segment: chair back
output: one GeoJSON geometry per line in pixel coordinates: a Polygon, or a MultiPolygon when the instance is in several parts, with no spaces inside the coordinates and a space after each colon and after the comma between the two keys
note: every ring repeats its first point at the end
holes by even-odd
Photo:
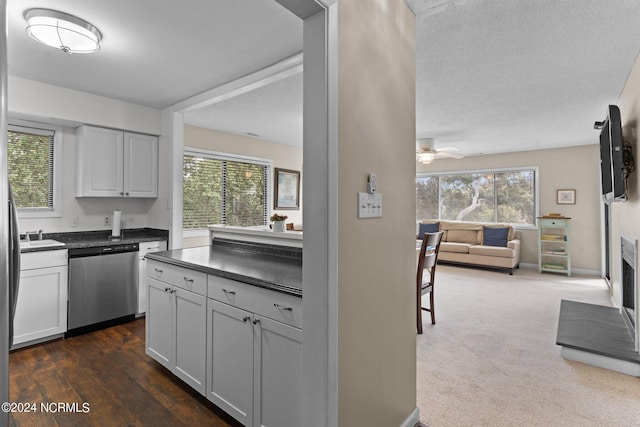
{"type": "Polygon", "coordinates": [[[416,281],[419,289],[423,282],[423,275],[425,270],[427,270],[430,276],[430,282],[433,284],[439,249],[443,234],[444,232],[440,231],[435,233],[424,233],[421,246],[418,260],[417,275],[416,281]]]}

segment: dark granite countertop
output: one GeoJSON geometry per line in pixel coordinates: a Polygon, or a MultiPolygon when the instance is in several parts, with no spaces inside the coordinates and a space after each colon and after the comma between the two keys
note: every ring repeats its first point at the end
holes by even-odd
{"type": "Polygon", "coordinates": [[[302,249],[272,245],[227,241],[223,239],[216,239],[212,246],[207,246],[151,253],[147,254],[147,258],[198,271],[216,276],[238,281],[292,295],[302,298],[302,249]]]}
{"type": "Polygon", "coordinates": [[[153,241],[166,241],[169,237],[169,231],[160,229],[150,228],[138,228],[134,229],[122,229],[120,239],[110,239],[111,230],[71,232],[51,233],[43,233],[43,239],[53,239],[65,243],[63,246],[24,248],[20,251],[24,253],[51,250],[57,250],[83,248],[97,247],[153,241]]]}

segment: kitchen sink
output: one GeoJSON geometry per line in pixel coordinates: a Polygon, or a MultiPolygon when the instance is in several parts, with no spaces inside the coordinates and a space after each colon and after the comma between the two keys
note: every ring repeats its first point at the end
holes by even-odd
{"type": "Polygon", "coordinates": [[[49,239],[43,239],[45,240],[20,241],[20,245],[21,249],[24,248],[35,248],[52,247],[63,246],[66,244],[57,240],[49,239]]]}

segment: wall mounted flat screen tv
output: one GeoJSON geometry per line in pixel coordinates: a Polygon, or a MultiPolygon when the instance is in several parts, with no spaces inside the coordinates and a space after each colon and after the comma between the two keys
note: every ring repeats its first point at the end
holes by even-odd
{"type": "Polygon", "coordinates": [[[623,144],[620,109],[614,105],[609,105],[606,119],[603,125],[600,136],[601,179],[602,185],[602,196],[604,201],[608,203],[616,201],[626,201],[624,169],[623,164],[623,144]]]}

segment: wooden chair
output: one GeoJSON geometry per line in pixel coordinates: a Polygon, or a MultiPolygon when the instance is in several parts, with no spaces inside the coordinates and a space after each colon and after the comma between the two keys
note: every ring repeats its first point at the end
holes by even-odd
{"type": "Polygon", "coordinates": [[[435,324],[434,293],[435,275],[440,244],[442,239],[443,231],[435,233],[424,233],[420,250],[418,261],[416,282],[417,298],[417,328],[418,334],[422,334],[422,310],[430,312],[432,324],[435,324]],[[430,303],[429,308],[422,307],[422,296],[428,293],[430,294],[430,303]]]}

